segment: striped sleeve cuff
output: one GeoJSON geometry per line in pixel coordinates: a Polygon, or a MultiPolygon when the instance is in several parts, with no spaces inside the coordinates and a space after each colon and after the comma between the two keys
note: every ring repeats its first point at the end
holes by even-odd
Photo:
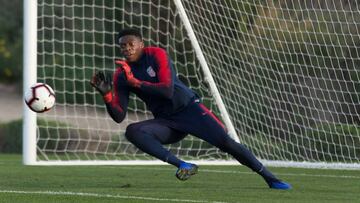
{"type": "Polygon", "coordinates": [[[103,98],[105,102],[106,103],[110,103],[112,101],[113,97],[112,91],[110,91],[104,95],[103,98]]]}

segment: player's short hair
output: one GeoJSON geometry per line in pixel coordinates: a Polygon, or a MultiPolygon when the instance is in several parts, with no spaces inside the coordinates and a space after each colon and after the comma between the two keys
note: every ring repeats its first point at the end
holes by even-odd
{"type": "Polygon", "coordinates": [[[141,41],[142,40],[142,36],[140,32],[136,29],[130,28],[125,29],[121,30],[118,34],[117,38],[118,42],[120,38],[124,36],[131,35],[138,37],[141,41]]]}

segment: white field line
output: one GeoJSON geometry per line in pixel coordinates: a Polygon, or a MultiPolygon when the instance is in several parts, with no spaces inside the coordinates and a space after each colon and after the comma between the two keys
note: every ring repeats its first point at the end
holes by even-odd
{"type": "Polygon", "coordinates": [[[181,202],[200,203],[228,203],[226,202],[211,201],[201,200],[181,199],[156,198],[148,197],[135,196],[117,195],[106,194],[92,193],[75,192],[57,191],[27,191],[7,190],[0,190],[0,193],[24,194],[36,194],[40,195],[65,196],[71,196],[92,197],[108,198],[121,199],[130,199],[135,200],[133,199],[139,200],[150,201],[154,201],[175,202],[181,202]]]}
{"type": "MultiPolygon", "coordinates": [[[[356,179],[360,179],[360,176],[356,176],[338,175],[323,175],[315,174],[297,173],[276,173],[276,175],[285,176],[298,176],[313,177],[330,178],[341,178],[356,179]]],[[[247,174],[251,174],[256,175],[256,174],[252,172],[248,172],[230,171],[214,170],[210,170],[204,169],[206,170],[200,170],[205,172],[220,173],[236,173],[247,174]]]]}
{"type": "MultiPolygon", "coordinates": [[[[330,178],[336,178],[355,179],[360,179],[360,176],[342,175],[334,175],[328,174],[330,175],[318,174],[296,173],[276,173],[276,175],[283,176],[298,176],[311,177],[330,178]]],[[[258,175],[256,173],[252,172],[231,171],[229,170],[219,170],[205,169],[201,169],[200,167],[199,172],[217,173],[240,174],[254,175],[258,175]]],[[[108,166],[107,168],[129,169],[134,170],[149,170],[150,168],[144,168],[133,167],[125,166],[127,167],[122,166],[116,167],[118,166],[108,166]]],[[[173,170],[175,173],[175,169],[168,169],[162,168],[164,169],[158,168],[151,168],[152,171],[153,170],[164,171],[168,171],[173,170]]]]}

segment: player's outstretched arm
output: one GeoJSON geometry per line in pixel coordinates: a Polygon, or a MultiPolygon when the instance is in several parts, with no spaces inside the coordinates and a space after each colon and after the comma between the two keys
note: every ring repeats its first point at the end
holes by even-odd
{"type": "Polygon", "coordinates": [[[126,115],[126,111],[129,97],[129,93],[126,87],[120,88],[122,87],[121,83],[118,78],[119,78],[119,71],[116,71],[114,75],[114,93],[112,90],[112,79],[110,74],[105,75],[103,72],[99,71],[91,79],[90,83],[103,97],[107,110],[109,114],[115,122],[119,123],[123,121],[126,115]],[[118,90],[121,89],[121,91],[118,90]]]}

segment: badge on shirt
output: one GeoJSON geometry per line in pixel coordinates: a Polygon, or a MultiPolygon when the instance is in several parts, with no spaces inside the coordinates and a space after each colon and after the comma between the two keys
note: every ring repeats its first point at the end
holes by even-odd
{"type": "Polygon", "coordinates": [[[147,71],[148,75],[151,77],[155,77],[156,75],[156,73],[151,66],[149,66],[146,71],[147,71]]]}

